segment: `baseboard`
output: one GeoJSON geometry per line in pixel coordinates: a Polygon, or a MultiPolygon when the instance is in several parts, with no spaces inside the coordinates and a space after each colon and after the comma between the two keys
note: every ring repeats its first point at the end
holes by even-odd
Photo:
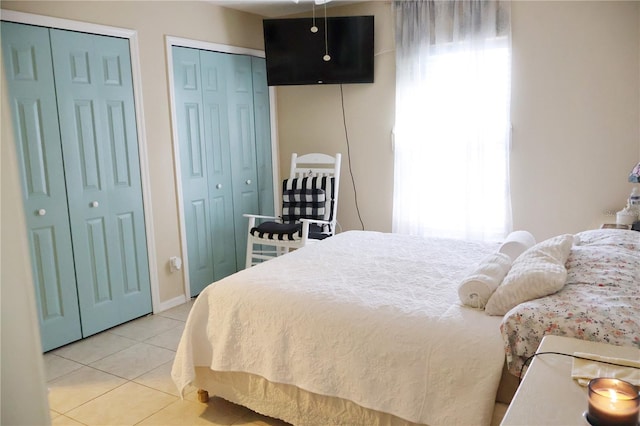
{"type": "Polygon", "coordinates": [[[160,302],[158,311],[154,312],[154,314],[158,314],[159,313],[180,305],[185,303],[188,299],[183,295],[176,297],[167,301],[161,303],[160,302]]]}

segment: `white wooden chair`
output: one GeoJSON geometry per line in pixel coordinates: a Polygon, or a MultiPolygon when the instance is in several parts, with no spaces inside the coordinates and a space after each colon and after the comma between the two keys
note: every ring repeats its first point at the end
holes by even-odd
{"type": "Polygon", "coordinates": [[[337,219],[337,207],[341,158],[341,154],[337,153],[335,157],[319,153],[313,153],[299,156],[294,152],[291,159],[290,177],[283,181],[282,194],[282,215],[277,217],[249,214],[243,214],[249,219],[246,260],[246,268],[304,246],[311,241],[324,239],[335,234],[337,219]]]}

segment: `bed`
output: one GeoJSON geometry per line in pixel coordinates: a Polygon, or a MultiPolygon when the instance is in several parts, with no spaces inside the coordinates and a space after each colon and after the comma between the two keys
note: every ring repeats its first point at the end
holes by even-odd
{"type": "MultiPolygon", "coordinates": [[[[462,306],[457,291],[458,285],[474,266],[499,249],[499,244],[440,239],[428,239],[395,234],[359,231],[349,231],[238,273],[210,285],[197,298],[186,323],[173,366],[172,376],[180,391],[191,385],[260,413],[299,425],[389,425],[490,424],[505,363],[505,350],[511,351],[510,370],[529,349],[516,353],[507,335],[522,333],[522,321],[515,331],[508,326],[512,312],[504,316],[489,316],[483,310],[462,306]]],[[[526,344],[531,347],[538,337],[531,335],[526,344]]],[[[631,309],[639,313],[637,297],[631,309]]]]}
{"type": "Polygon", "coordinates": [[[543,336],[549,334],[603,342],[615,345],[640,348],[640,232],[628,230],[602,230],[584,231],[576,235],[566,263],[567,277],[562,290],[556,293],[519,304],[505,315],[500,325],[509,373],[519,375],[527,358],[533,354],[539,345],[543,336]]]}

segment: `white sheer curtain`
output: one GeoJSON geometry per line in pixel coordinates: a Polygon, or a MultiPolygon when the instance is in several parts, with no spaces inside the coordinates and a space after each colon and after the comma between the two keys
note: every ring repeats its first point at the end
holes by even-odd
{"type": "Polygon", "coordinates": [[[509,1],[464,0],[460,1],[396,1],[396,110],[395,135],[393,231],[409,234],[483,240],[494,240],[505,236],[511,230],[511,215],[508,168],[510,137],[510,76],[511,58],[509,1]]]}

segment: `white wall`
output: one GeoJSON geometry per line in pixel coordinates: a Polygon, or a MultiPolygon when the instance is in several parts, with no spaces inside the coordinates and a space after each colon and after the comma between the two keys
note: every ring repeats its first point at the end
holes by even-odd
{"type": "MultiPolygon", "coordinates": [[[[539,240],[559,233],[572,232],[599,226],[602,221],[615,221],[615,216],[604,216],[605,211],[614,212],[622,208],[631,189],[625,178],[639,157],[640,137],[639,119],[640,105],[639,2],[593,1],[518,1],[512,3],[513,54],[511,182],[514,228],[531,230],[539,240]]],[[[351,157],[361,213],[368,230],[391,231],[391,213],[393,161],[390,139],[394,116],[395,64],[393,48],[393,18],[390,2],[371,2],[330,10],[333,15],[374,14],[376,21],[376,52],[382,52],[375,60],[375,83],[367,85],[344,85],[345,103],[351,147],[351,157]]],[[[339,86],[278,87],[280,147],[280,163],[284,168],[291,153],[317,150],[330,153],[340,151],[347,154],[340,108],[339,86]]],[[[344,229],[358,229],[360,225],[355,211],[350,177],[345,163],[343,167],[338,219],[344,229]]]]}
{"type": "Polygon", "coordinates": [[[576,231],[599,224],[605,211],[617,211],[623,207],[632,186],[626,182],[628,174],[638,158],[638,149],[640,145],[638,76],[640,72],[638,50],[640,39],[638,20],[640,2],[513,2],[513,73],[512,120],[513,124],[512,179],[514,222],[516,227],[531,229],[540,236],[576,231]]]}
{"type": "MultiPolygon", "coordinates": [[[[0,284],[1,298],[0,304],[1,344],[2,349],[0,364],[0,425],[45,425],[50,423],[43,362],[33,282],[31,273],[24,212],[22,207],[15,148],[13,144],[3,144],[1,148],[1,215],[0,228],[1,238],[0,284]]],[[[3,97],[1,110],[2,130],[2,140],[12,135],[10,107],[3,97]]],[[[7,90],[4,68],[0,72],[3,93],[7,90]]]]}

